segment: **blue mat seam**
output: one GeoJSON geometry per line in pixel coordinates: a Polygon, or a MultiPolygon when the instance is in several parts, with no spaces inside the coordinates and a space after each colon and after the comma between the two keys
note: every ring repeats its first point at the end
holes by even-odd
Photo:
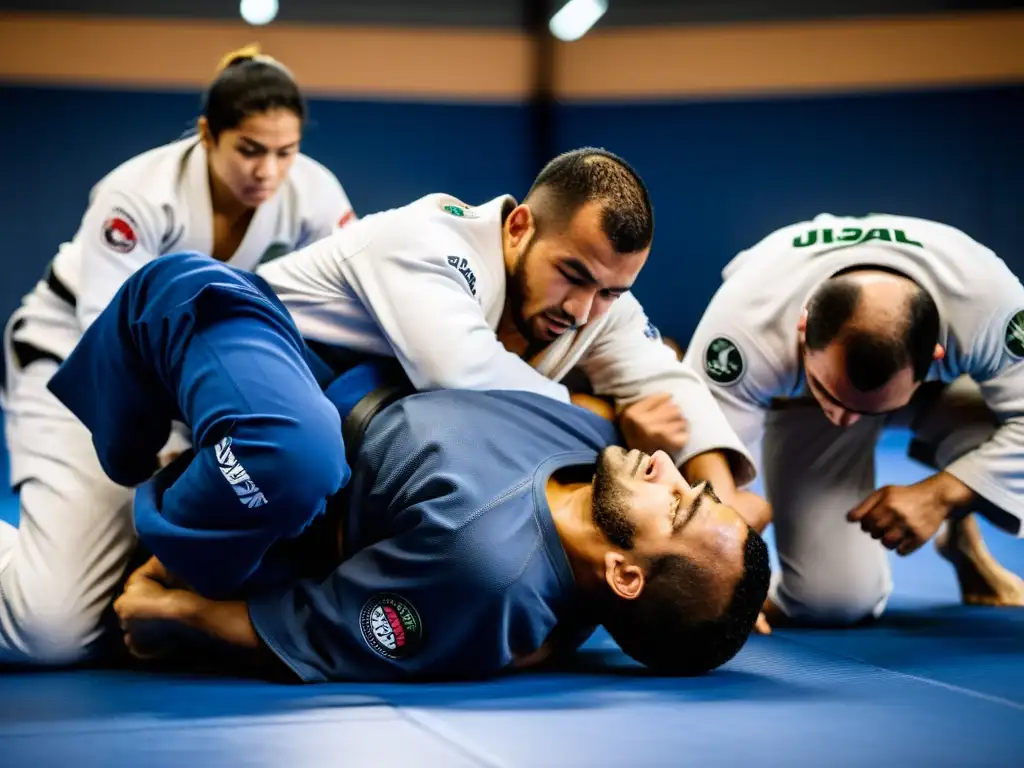
{"type": "Polygon", "coordinates": [[[951,691],[997,704],[1003,705],[1019,711],[1024,712],[1024,704],[1007,699],[938,680],[893,669],[875,664],[858,657],[830,650],[826,651],[810,643],[801,642],[799,638],[787,637],[776,637],[775,639],[794,644],[813,651],[855,663],[902,678],[933,685],[951,691]]]}
{"type": "Polygon", "coordinates": [[[440,721],[430,722],[423,722],[427,720],[435,720],[420,709],[394,706],[398,716],[412,726],[445,743],[467,758],[477,763],[484,768],[504,768],[505,764],[496,757],[484,753],[480,747],[474,744],[467,744],[455,737],[445,732],[449,729],[440,721]]]}

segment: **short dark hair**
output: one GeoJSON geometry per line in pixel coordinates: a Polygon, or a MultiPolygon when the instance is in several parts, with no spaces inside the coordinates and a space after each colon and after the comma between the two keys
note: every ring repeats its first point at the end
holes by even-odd
{"type": "Polygon", "coordinates": [[[716,611],[710,595],[714,593],[711,571],[680,555],[663,555],[652,562],[643,591],[633,600],[616,599],[606,610],[605,628],[625,653],[654,672],[661,674],[691,676],[707,673],[732,659],[745,644],[763,607],[769,589],[770,565],[767,545],[756,531],[750,526],[744,547],[743,572],[723,613],[716,611]]]}
{"type": "Polygon", "coordinates": [[[937,306],[929,293],[920,285],[908,299],[904,317],[885,333],[847,328],[861,300],[862,286],[840,274],[829,279],[814,293],[807,305],[806,346],[808,350],[821,351],[836,340],[844,345],[847,376],[852,386],[862,392],[871,392],[883,386],[908,365],[912,367],[914,380],[921,381],[932,365],[934,346],[938,339],[940,322],[937,306]]]}
{"type": "Polygon", "coordinates": [[[237,128],[246,117],[276,109],[283,109],[293,112],[305,125],[307,114],[307,107],[300,89],[289,71],[282,65],[268,56],[261,55],[255,49],[243,49],[226,57],[219,73],[204,95],[202,113],[206,119],[211,136],[215,141],[222,131],[237,128]]]}
{"type": "Polygon", "coordinates": [[[550,161],[538,174],[525,199],[540,199],[540,203],[534,211],[538,232],[547,227],[563,227],[584,204],[595,201],[602,203],[602,229],[618,254],[636,253],[649,246],[653,238],[653,208],[647,187],[636,170],[620,157],[602,148],[586,147],[564,153],[550,161]]]}

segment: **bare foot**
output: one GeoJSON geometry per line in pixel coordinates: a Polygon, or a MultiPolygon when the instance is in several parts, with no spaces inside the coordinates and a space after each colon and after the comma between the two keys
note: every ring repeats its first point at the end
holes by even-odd
{"type": "Polygon", "coordinates": [[[1024,606],[1024,579],[1006,569],[995,560],[986,548],[974,514],[970,514],[958,521],[946,521],[935,540],[935,547],[939,554],[953,565],[956,572],[964,604],[998,606],[1024,606]]]}

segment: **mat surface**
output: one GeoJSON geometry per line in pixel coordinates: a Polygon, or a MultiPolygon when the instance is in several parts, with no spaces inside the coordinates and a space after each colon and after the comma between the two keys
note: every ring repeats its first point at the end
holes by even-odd
{"type": "MultiPolygon", "coordinates": [[[[532,674],[484,684],[283,686],[227,679],[99,671],[0,674],[0,766],[47,766],[156,768],[246,766],[444,766],[522,766],[526,768],[635,765],[646,768],[685,766],[1024,766],[1024,611],[961,607],[951,571],[929,547],[906,559],[893,558],[896,593],[884,621],[870,628],[840,631],[778,631],[769,638],[755,637],[735,660],[712,676],[694,680],[665,680],[642,676],[602,632],[580,654],[578,670],[559,674],[532,674]]],[[[880,448],[879,482],[912,482],[925,474],[903,456],[904,435],[887,435],[880,448]]],[[[1024,573],[1024,543],[983,526],[991,551],[1016,573],[1024,573]]],[[[1,516],[16,515],[15,499],[3,498],[1,516]]]]}

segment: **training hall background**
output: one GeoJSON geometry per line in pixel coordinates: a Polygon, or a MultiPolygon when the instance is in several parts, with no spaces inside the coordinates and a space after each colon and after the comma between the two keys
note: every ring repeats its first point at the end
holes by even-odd
{"type": "Polygon", "coordinates": [[[545,30],[550,4],[528,0],[454,0],[432,4],[413,0],[282,0],[275,21],[257,28],[241,21],[237,2],[209,0],[0,0],[0,313],[6,318],[80,222],[92,184],[139,151],[176,139],[190,129],[222,53],[254,41],[291,68],[310,97],[311,121],[302,148],[337,173],[360,215],[405,203],[425,193],[445,191],[474,204],[506,192],[522,197],[539,166],[557,152],[583,145],[603,145],[635,164],[650,186],[657,211],[654,253],[635,291],[663,333],[686,344],[730,257],[776,228],[826,211],[847,214],[886,212],[934,218],[963,229],[1001,255],[1018,275],[1024,273],[1022,194],[1024,166],[1024,2],[961,2],[938,0],[692,0],[612,0],[605,16],[578,42],[557,42],[545,30]]]}

